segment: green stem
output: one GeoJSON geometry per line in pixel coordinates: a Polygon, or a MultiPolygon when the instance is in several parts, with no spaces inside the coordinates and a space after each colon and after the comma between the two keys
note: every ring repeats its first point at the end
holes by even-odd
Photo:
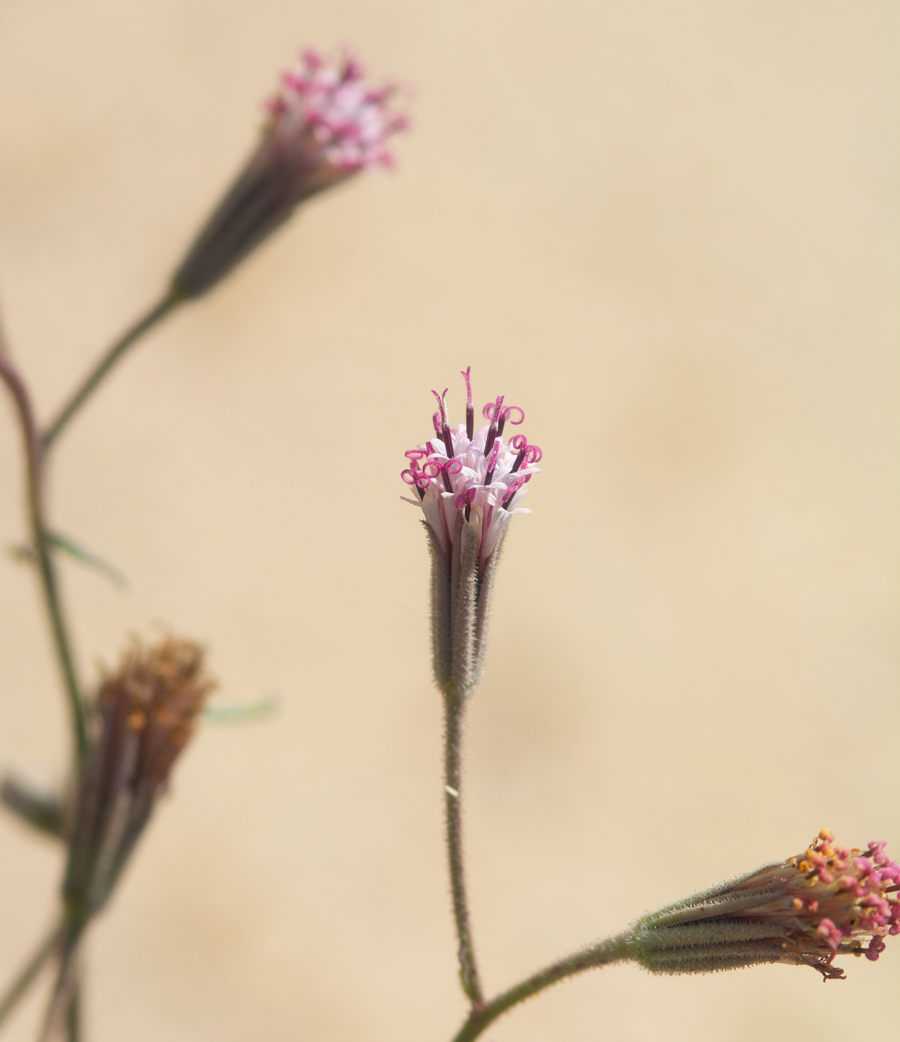
{"type": "Polygon", "coordinates": [[[86,716],[67,631],[55,569],[49,550],[45,531],[40,521],[40,516],[32,507],[33,519],[33,537],[37,550],[38,562],[47,613],[71,712],[76,751],[77,762],[81,762],[87,752],[88,744],[86,716]]]}
{"type": "Polygon", "coordinates": [[[44,432],[43,439],[43,449],[48,450],[71,420],[103,380],[107,374],[133,343],[149,330],[186,298],[181,292],[173,287],[160,300],[141,317],[109,348],[87,375],[44,432]]]}
{"type": "Polygon", "coordinates": [[[474,1008],[452,1042],[472,1042],[482,1034],[488,1026],[510,1009],[559,981],[588,969],[630,959],[628,944],[630,933],[626,932],[589,946],[554,963],[494,998],[480,1008],[474,1008]]]}
{"type": "Polygon", "coordinates": [[[76,969],[77,975],[72,996],[70,1000],[66,1016],[66,1042],[80,1042],[82,1035],[82,999],[84,987],[82,965],[76,969]]]}
{"type": "Polygon", "coordinates": [[[87,748],[87,735],[85,714],[62,606],[60,593],[51,552],[51,543],[43,515],[43,471],[44,455],[41,440],[27,388],[5,350],[5,344],[0,332],[0,376],[9,390],[16,408],[24,442],[26,481],[26,505],[31,539],[41,582],[41,587],[54,645],[72,715],[77,761],[81,760],[87,748]]]}
{"type": "Polygon", "coordinates": [[[35,953],[13,982],[0,1003],[0,1025],[2,1025],[19,1001],[27,992],[54,951],[61,937],[61,928],[56,926],[42,942],[35,953]]]}
{"type": "Polygon", "coordinates": [[[475,1009],[482,1008],[484,1000],[476,963],[469,919],[463,850],[462,791],[462,766],[465,712],[464,698],[445,695],[445,795],[446,837],[453,909],[458,941],[458,953],[460,977],[463,990],[475,1009]]]}

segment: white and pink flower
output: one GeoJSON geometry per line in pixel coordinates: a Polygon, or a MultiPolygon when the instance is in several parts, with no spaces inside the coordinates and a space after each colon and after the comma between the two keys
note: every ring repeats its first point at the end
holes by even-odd
{"type": "Polygon", "coordinates": [[[465,423],[451,430],[446,411],[446,389],[441,393],[432,390],[439,406],[433,417],[435,437],[407,453],[408,466],[400,476],[416,492],[417,498],[407,500],[423,510],[432,552],[432,623],[434,674],[438,685],[448,700],[465,700],[479,681],[485,656],[487,624],[498,557],[512,515],[531,512],[519,506],[543,453],[520,433],[504,441],[505,428],[519,426],[525,419],[521,407],[507,405],[502,395],[484,407],[483,414],[488,423],[476,431],[469,366],[463,373],[467,394],[465,423]]]}
{"type": "Polygon", "coordinates": [[[443,553],[449,555],[460,530],[459,519],[476,536],[479,570],[483,570],[490,557],[499,549],[512,515],[532,513],[520,506],[531,478],[540,469],[535,465],[542,457],[541,448],[528,442],[523,434],[516,434],[504,441],[506,426],[519,426],[525,419],[521,407],[506,405],[503,395],[484,406],[483,414],[488,423],[474,431],[474,410],[469,366],[463,373],[467,392],[466,422],[451,430],[445,404],[447,389],[441,395],[432,390],[439,406],[433,417],[435,435],[427,443],[405,453],[410,466],[402,472],[402,479],[417,491],[419,499],[406,501],[420,506],[443,553]]]}
{"type": "Polygon", "coordinates": [[[267,133],[286,155],[295,154],[306,165],[329,167],[345,176],[362,168],[393,165],[394,157],[388,145],[389,136],[408,127],[407,115],[390,111],[389,104],[396,91],[395,84],[374,89],[366,80],[361,65],[352,55],[345,54],[339,64],[331,65],[315,50],[306,50],[296,66],[284,73],[280,91],[265,103],[271,117],[267,133]]]}
{"type": "Polygon", "coordinates": [[[367,168],[393,166],[394,158],[387,141],[409,124],[406,115],[391,110],[391,102],[398,89],[392,84],[376,88],[368,83],[357,60],[346,53],[335,65],[328,62],[317,52],[310,50],[283,76],[280,90],[265,103],[268,114],[261,141],[233,185],[216,208],[173,277],[172,291],[181,298],[193,298],[208,291],[287,218],[301,202],[367,168]]]}

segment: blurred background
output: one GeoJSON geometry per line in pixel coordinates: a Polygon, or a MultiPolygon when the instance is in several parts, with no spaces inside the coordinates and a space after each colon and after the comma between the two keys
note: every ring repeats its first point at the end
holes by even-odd
{"type": "MultiPolygon", "coordinates": [[[[696,888],[800,851],[824,825],[850,845],[885,838],[898,854],[897,583],[897,6],[886,1],[685,2],[287,0],[0,0],[0,295],[12,346],[47,418],[104,345],[155,298],[191,237],[256,140],[261,102],[301,46],[356,47],[373,76],[407,83],[415,129],[397,141],[398,171],[358,179],[315,200],[208,298],[182,310],[136,349],[68,432],[53,465],[52,519],[127,574],[127,593],[75,563],[63,575],[85,678],[118,656],[130,632],[152,637],[161,624],[206,643],[224,704],[279,695],[279,714],[263,723],[203,726],[88,949],[88,1042],[284,1039],[409,1042],[449,1040],[462,1018],[442,848],[439,698],[430,680],[426,544],[415,509],[401,502],[403,451],[430,435],[431,388],[450,385],[451,418],[462,420],[462,368],[471,363],[478,406],[500,393],[527,411],[523,432],[544,448],[543,469],[511,531],[499,576],[487,675],[471,709],[467,806],[474,929],[487,990],[496,991],[562,954],[696,888]]],[[[777,966],[709,977],[658,978],[624,965],[569,981],[502,1020],[485,1036],[494,1042],[708,1040],[886,1037],[897,1026],[899,943],[874,964],[845,959],[850,980],[823,988],[817,973],[777,966]]],[[[59,783],[68,750],[65,710],[32,575],[10,559],[0,562],[0,761],[59,783]]],[[[0,981],[5,982],[51,921],[62,860],[55,846],[0,815],[0,981]]],[[[19,438],[5,398],[0,421],[0,544],[22,540],[19,438]]],[[[16,1015],[9,1042],[33,1038],[44,990],[16,1015]]]]}

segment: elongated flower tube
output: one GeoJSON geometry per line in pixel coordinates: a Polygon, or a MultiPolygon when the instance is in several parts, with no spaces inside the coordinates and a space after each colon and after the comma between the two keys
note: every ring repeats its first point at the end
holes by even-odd
{"type": "Polygon", "coordinates": [[[392,84],[375,89],[368,83],[358,62],[346,54],[338,64],[330,64],[318,53],[308,49],[295,66],[284,74],[280,91],[266,103],[269,115],[258,148],[208,221],[173,278],[173,293],[182,299],[199,296],[211,288],[288,217],[299,203],[367,168],[392,165],[394,160],[387,140],[408,125],[406,117],[389,109],[396,88],[392,84]]]}
{"type": "Polygon", "coordinates": [[[517,426],[525,420],[521,407],[506,405],[503,395],[484,406],[483,414],[488,423],[476,429],[469,367],[463,374],[467,390],[466,422],[451,430],[446,412],[446,392],[432,391],[438,407],[433,416],[435,436],[406,454],[408,466],[400,476],[416,493],[416,498],[407,500],[422,509],[432,555],[432,623],[435,680],[445,695],[464,699],[479,681],[485,653],[486,631],[495,570],[511,516],[531,512],[519,506],[543,453],[519,433],[504,442],[506,426],[517,426]]]}
{"type": "Polygon", "coordinates": [[[99,690],[91,722],[92,741],[79,778],[68,831],[69,855],[63,892],[69,918],[76,924],[84,923],[105,905],[155,807],[156,800],[167,786],[172,767],[193,732],[194,721],[214,683],[204,671],[202,648],[190,641],[167,638],[152,647],[132,646],[117,671],[106,678],[99,690]]]}
{"type": "Polygon", "coordinates": [[[806,852],[704,891],[643,917],[634,927],[629,944],[632,957],[654,973],[710,972],[762,963],[782,963],[813,967],[826,979],[844,979],[844,971],[832,962],[837,955],[863,955],[874,962],[885,947],[884,936],[900,934],[900,866],[886,856],[884,842],[871,842],[866,849],[835,846],[833,833],[823,829],[806,852]]]}

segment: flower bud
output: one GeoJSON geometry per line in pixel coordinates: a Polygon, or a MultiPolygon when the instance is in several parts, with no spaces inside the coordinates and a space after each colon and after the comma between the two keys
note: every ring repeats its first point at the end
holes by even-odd
{"type": "Polygon", "coordinates": [[[400,475],[418,496],[406,501],[422,508],[432,554],[432,622],[434,673],[438,685],[448,697],[464,699],[479,681],[486,648],[486,630],[496,566],[511,516],[532,512],[519,506],[543,453],[518,433],[504,443],[503,435],[507,424],[517,426],[525,420],[521,407],[504,405],[503,395],[486,405],[482,413],[489,422],[476,432],[469,369],[462,373],[467,389],[466,423],[450,430],[445,403],[447,392],[433,392],[438,408],[433,417],[435,437],[405,454],[410,465],[400,475]]]}
{"type": "Polygon", "coordinates": [[[318,53],[308,50],[295,67],[284,74],[280,92],[266,103],[269,114],[260,145],[208,221],[172,279],[172,294],[179,299],[196,297],[208,291],[289,216],[300,202],[366,168],[392,165],[393,157],[387,143],[389,136],[407,127],[406,117],[388,110],[395,87],[372,88],[365,80],[361,66],[348,55],[336,66],[328,64],[318,53]]]}
{"type": "Polygon", "coordinates": [[[156,800],[167,786],[172,766],[192,734],[194,721],[214,683],[203,669],[203,650],[193,642],[168,637],[152,648],[134,644],[116,671],[105,679],[100,688],[91,719],[91,746],[81,768],[67,834],[69,855],[63,891],[70,918],[85,922],[104,906],[153,810],[156,800]]]}
{"type": "Polygon", "coordinates": [[[900,866],[886,856],[883,842],[871,842],[866,849],[835,846],[833,834],[824,829],[804,853],[701,892],[642,918],[635,924],[629,944],[632,957],[651,972],[670,973],[709,972],[762,963],[783,963],[809,966],[821,972],[824,979],[843,979],[844,971],[832,963],[837,954],[864,955],[874,962],[884,948],[883,936],[900,933],[900,902],[897,895],[900,866]]]}

